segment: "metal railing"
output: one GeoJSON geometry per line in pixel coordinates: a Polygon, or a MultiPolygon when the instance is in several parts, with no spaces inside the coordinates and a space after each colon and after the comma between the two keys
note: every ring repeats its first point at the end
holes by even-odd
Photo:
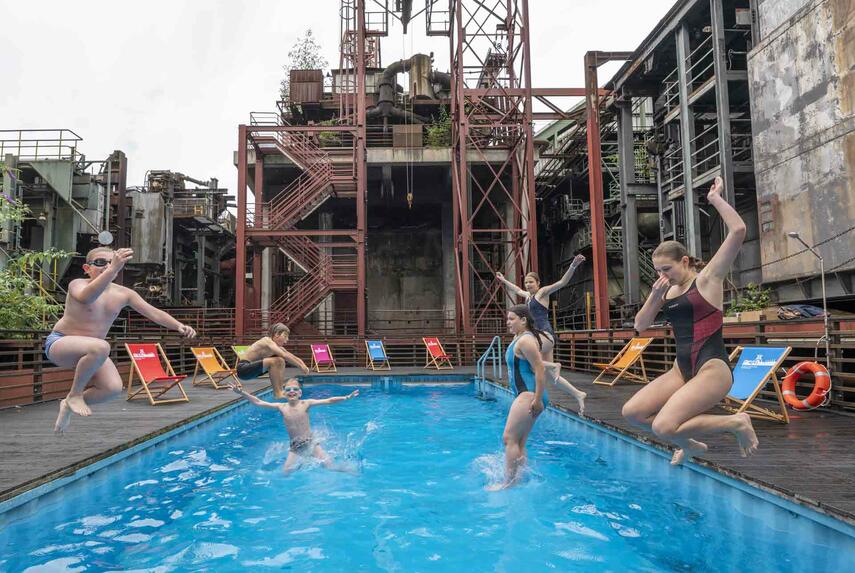
{"type": "Polygon", "coordinates": [[[7,154],[15,155],[19,160],[41,160],[56,159],[79,160],[83,157],[77,150],[77,144],[82,141],[81,137],[71,130],[65,129],[33,129],[29,130],[0,130],[0,159],[7,154]]]}
{"type": "Polygon", "coordinates": [[[500,336],[494,336],[487,349],[479,358],[476,364],[476,376],[482,380],[486,379],[485,374],[487,361],[490,360],[492,368],[492,379],[499,379],[503,378],[502,365],[503,358],[501,348],[502,341],[500,336]]]}

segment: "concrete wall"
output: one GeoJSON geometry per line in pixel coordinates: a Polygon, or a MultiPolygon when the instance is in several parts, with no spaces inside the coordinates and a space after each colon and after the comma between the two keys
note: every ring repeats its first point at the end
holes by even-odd
{"type": "MultiPolygon", "coordinates": [[[[798,243],[786,237],[785,232],[795,230],[811,245],[849,229],[855,220],[855,55],[855,4],[849,0],[812,0],[787,17],[781,15],[801,2],[766,0],[758,5],[761,24],[782,21],[776,29],[768,31],[749,56],[748,62],[761,240],[761,259],[766,264],[803,249],[798,243]]],[[[811,255],[801,255],[763,268],[763,280],[768,283],[816,273],[819,268],[811,255]]],[[[849,233],[819,248],[829,269],[852,257],[855,233],[849,233]]],[[[841,270],[855,267],[851,262],[841,270]]]]}
{"type": "Polygon", "coordinates": [[[810,0],[757,0],[756,3],[760,38],[764,39],[800,9],[810,3],[810,0]]]}

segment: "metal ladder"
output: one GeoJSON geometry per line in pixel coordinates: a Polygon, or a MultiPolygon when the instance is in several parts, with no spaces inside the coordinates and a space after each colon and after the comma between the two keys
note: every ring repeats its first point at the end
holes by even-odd
{"type": "Polygon", "coordinates": [[[476,376],[478,379],[485,380],[485,372],[487,365],[487,361],[491,359],[492,373],[492,379],[501,379],[503,376],[501,342],[501,336],[494,336],[485,352],[481,355],[476,364],[476,376]]]}

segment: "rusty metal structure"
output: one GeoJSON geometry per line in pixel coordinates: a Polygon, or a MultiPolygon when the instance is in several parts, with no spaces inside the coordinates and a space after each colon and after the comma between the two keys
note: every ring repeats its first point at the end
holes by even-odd
{"type": "Polygon", "coordinates": [[[366,263],[368,183],[369,165],[380,167],[380,194],[394,189],[392,169],[406,169],[408,206],[413,209],[412,170],[433,165],[449,169],[453,263],[452,301],[437,319],[458,334],[472,336],[503,330],[502,312],[508,302],[495,275],[498,270],[515,280],[538,267],[534,176],[535,158],[532,121],[569,117],[553,99],[585,96],[584,88],[540,89],[532,87],[527,1],[429,0],[417,15],[411,2],[341,0],[341,45],[339,69],[331,71],[331,91],[323,92],[323,70],[292,71],[290,101],[280,102],[278,114],[252,114],[249,124],[238,126],[238,200],[235,331],[238,336],[261,329],[272,320],[297,325],[335,293],[336,302],[322,328],[316,325],[315,334],[333,335],[348,332],[362,337],[371,330],[369,315],[366,299],[366,263]],[[406,29],[413,17],[424,13],[426,35],[448,37],[450,52],[450,74],[430,70],[430,57],[419,54],[382,68],[380,40],[389,34],[389,21],[396,18],[406,29]],[[422,124],[441,111],[449,113],[451,137],[444,149],[418,149],[429,134],[422,124]],[[314,214],[325,202],[346,213],[347,225],[325,225],[324,213],[314,214]],[[411,78],[404,98],[396,94],[395,75],[407,71],[411,78]],[[277,266],[296,271],[277,285],[271,277],[277,266]],[[379,160],[374,148],[390,145],[409,151],[394,150],[379,160]],[[287,260],[276,264],[271,254],[282,252],[287,260]],[[534,112],[533,102],[542,102],[548,111],[534,112]],[[284,177],[274,174],[276,164],[288,172],[284,177]],[[253,190],[254,203],[250,204],[247,189],[253,190]]]}

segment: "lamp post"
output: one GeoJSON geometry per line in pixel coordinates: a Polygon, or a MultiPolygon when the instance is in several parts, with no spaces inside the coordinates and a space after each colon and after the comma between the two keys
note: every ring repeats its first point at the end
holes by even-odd
{"type": "Polygon", "coordinates": [[[821,277],[822,299],[824,317],[824,333],[823,338],[825,342],[826,358],[826,369],[831,373],[830,362],[830,347],[827,305],[826,302],[826,287],[824,269],[824,261],[822,256],[812,247],[805,242],[796,231],[791,231],[787,233],[788,237],[796,240],[799,242],[816,257],[819,259],[821,277]]]}

